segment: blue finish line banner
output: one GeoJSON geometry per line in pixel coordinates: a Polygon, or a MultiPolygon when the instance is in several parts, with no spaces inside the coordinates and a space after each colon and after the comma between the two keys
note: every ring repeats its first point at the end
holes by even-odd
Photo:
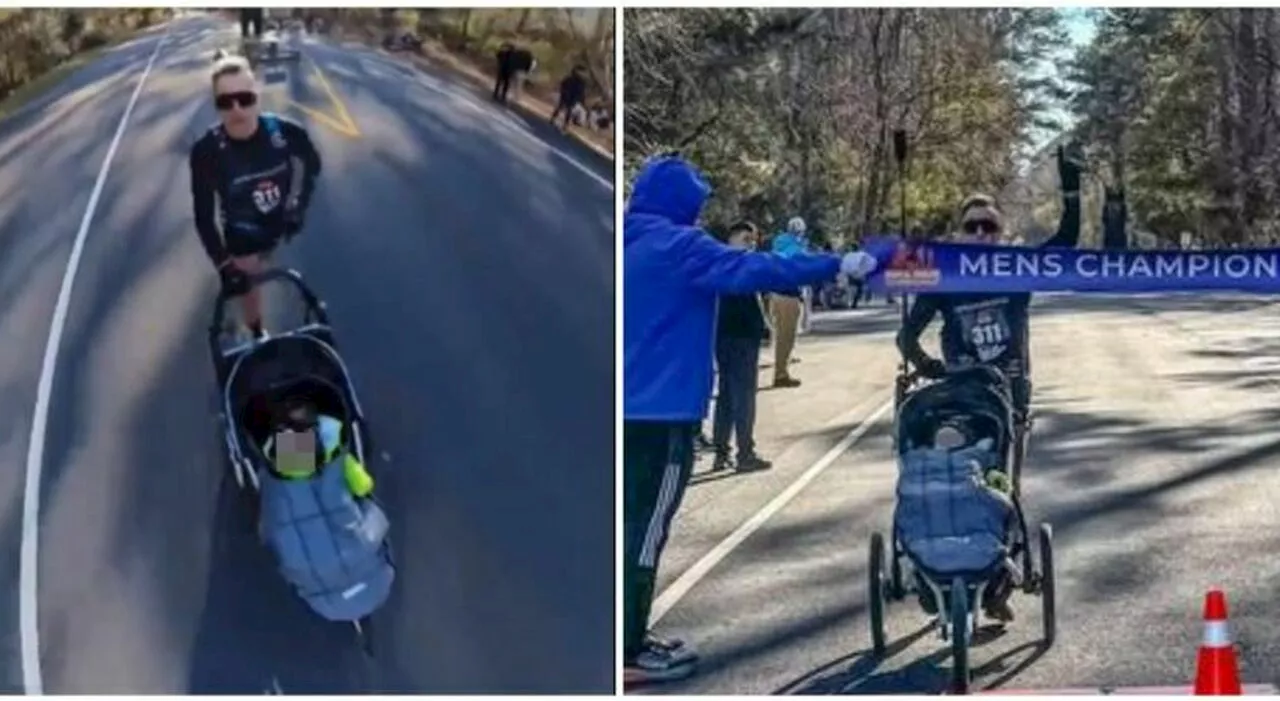
{"type": "Polygon", "coordinates": [[[1240,291],[1258,293],[1280,293],[1280,249],[1180,251],[1055,249],[926,242],[904,242],[895,238],[880,237],[869,239],[862,249],[876,258],[879,265],[868,281],[871,288],[882,292],[1007,293],[1068,291],[1112,293],[1190,291],[1240,291]]]}

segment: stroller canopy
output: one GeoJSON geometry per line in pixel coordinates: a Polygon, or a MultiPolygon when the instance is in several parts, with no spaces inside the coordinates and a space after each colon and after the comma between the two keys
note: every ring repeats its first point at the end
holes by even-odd
{"type": "Polygon", "coordinates": [[[976,367],[971,369],[951,374],[939,381],[921,388],[910,394],[900,408],[896,423],[897,441],[900,453],[924,446],[931,446],[936,428],[949,423],[963,426],[970,443],[989,437],[994,443],[993,450],[1004,460],[1013,442],[1014,418],[1007,379],[997,370],[986,367],[976,367]]]}

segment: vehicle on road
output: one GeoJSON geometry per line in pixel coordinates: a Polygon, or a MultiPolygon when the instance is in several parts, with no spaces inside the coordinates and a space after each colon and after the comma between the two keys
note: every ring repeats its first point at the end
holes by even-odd
{"type": "Polygon", "coordinates": [[[345,364],[339,355],[325,307],[296,271],[275,269],[250,277],[249,286],[280,282],[292,284],[306,304],[302,325],[290,331],[237,343],[226,338],[225,309],[232,296],[225,288],[218,294],[208,336],[218,390],[218,423],[247,519],[277,559],[283,575],[314,612],[331,621],[352,623],[363,649],[372,656],[371,618],[388,598],[396,574],[385,511],[372,492],[372,479],[365,473],[368,489],[351,488],[347,471],[353,461],[363,473],[373,453],[369,429],[345,364]],[[318,433],[323,433],[328,420],[336,450],[320,455],[305,481],[281,474],[276,461],[269,457],[271,442],[277,439],[279,409],[304,402],[322,417],[318,433]],[[285,523],[276,517],[282,513],[289,517],[285,523]]]}
{"type": "Polygon", "coordinates": [[[1031,421],[1015,412],[1009,379],[995,367],[979,365],[952,371],[939,380],[918,387],[914,377],[905,380],[906,393],[896,414],[894,434],[899,467],[893,525],[889,543],[879,531],[871,535],[869,558],[869,613],[874,654],[882,657],[887,651],[885,616],[889,601],[901,601],[914,594],[944,641],[949,641],[953,659],[951,692],[968,694],[971,678],[968,650],[989,606],[1003,606],[1014,590],[1041,596],[1044,643],[1051,646],[1056,636],[1056,596],[1051,525],[1041,524],[1038,531],[1038,563],[1032,557],[1030,536],[1020,497],[1020,473],[1031,421]]]}

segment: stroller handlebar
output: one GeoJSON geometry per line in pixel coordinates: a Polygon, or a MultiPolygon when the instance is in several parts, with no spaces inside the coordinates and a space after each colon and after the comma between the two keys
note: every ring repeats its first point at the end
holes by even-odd
{"type": "MultiPolygon", "coordinates": [[[[329,322],[325,305],[306,284],[298,271],[288,268],[274,268],[248,276],[248,287],[245,292],[268,283],[286,282],[292,285],[301,295],[306,306],[306,318],[313,322],[328,326],[329,322]]],[[[221,333],[224,321],[227,302],[241,294],[231,294],[225,287],[221,287],[214,303],[214,310],[209,330],[210,340],[214,342],[221,333]]]]}

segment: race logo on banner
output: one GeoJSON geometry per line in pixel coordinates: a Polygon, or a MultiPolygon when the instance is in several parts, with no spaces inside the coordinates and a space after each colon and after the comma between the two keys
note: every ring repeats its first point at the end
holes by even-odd
{"type": "Polygon", "coordinates": [[[887,284],[897,287],[913,288],[937,286],[941,277],[941,271],[935,266],[932,252],[926,245],[910,242],[898,242],[892,256],[883,272],[884,279],[887,284]]]}

